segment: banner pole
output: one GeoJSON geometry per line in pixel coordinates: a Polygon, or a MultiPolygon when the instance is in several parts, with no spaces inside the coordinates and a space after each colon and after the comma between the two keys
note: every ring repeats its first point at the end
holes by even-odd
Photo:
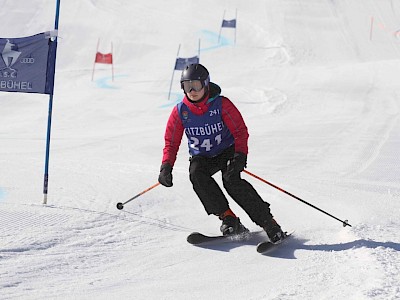
{"type": "Polygon", "coordinates": [[[202,39],[199,39],[198,48],[198,57],[200,62],[200,53],[201,49],[200,51],[201,46],[200,48],[201,40],[202,39]]]}
{"type": "Polygon", "coordinates": [[[219,33],[218,38],[218,45],[220,42],[220,38],[222,29],[222,25],[224,21],[225,15],[225,11],[227,10],[224,10],[222,21],[222,22],[219,33]]]}
{"type": "Polygon", "coordinates": [[[372,40],[373,27],[374,23],[374,18],[375,17],[371,16],[371,20],[370,31],[370,37],[369,38],[371,42],[372,40]]]}
{"type": "Polygon", "coordinates": [[[49,174],[48,176],[49,164],[50,144],[51,129],[52,113],[53,99],[53,95],[51,94],[49,98],[48,122],[47,129],[46,151],[45,164],[44,180],[43,193],[44,195],[43,204],[47,204],[48,186],[48,180],[49,174]]]}
{"type": "MultiPolygon", "coordinates": [[[[171,79],[169,90],[168,96],[168,100],[170,100],[170,96],[172,88],[173,81],[175,69],[176,64],[176,60],[175,58],[175,63],[172,74],[171,79]]],[[[177,53],[177,57],[178,59],[179,55],[181,44],[179,44],[177,53]]]]}
{"type": "MultiPolygon", "coordinates": [[[[53,94],[50,94],[49,99],[48,121],[47,130],[46,148],[45,165],[44,177],[43,192],[44,196],[43,200],[43,204],[47,204],[48,186],[48,180],[49,176],[48,172],[49,168],[50,143],[51,131],[52,110],[53,104],[53,94]]],[[[56,3],[55,27],[55,30],[58,30],[59,17],[60,5],[60,0],[57,0],[56,3]]],[[[54,41],[52,42],[57,43],[57,36],[56,36],[54,41]]]]}
{"type": "Polygon", "coordinates": [[[235,30],[234,43],[236,46],[236,42],[237,28],[237,22],[238,24],[237,15],[237,10],[236,8],[235,23],[235,30]]]}
{"type": "Polygon", "coordinates": [[[95,69],[96,59],[97,55],[100,41],[100,38],[98,38],[98,42],[97,44],[95,57],[92,71],[92,80],[93,82],[95,69]]]}

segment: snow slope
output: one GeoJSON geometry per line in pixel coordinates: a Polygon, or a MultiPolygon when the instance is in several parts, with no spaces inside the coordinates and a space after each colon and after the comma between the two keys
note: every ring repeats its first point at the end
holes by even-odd
{"type": "MultiPolygon", "coordinates": [[[[302,0],[142,1],[71,0],[61,2],[61,8],[53,115],[48,205],[41,205],[48,103],[48,96],[7,93],[0,93],[0,299],[281,299],[400,299],[400,202],[400,159],[398,153],[400,137],[399,84],[400,58],[400,3],[393,0],[302,0]],[[116,202],[124,202],[157,182],[163,144],[164,127],[173,105],[183,97],[179,87],[179,72],[175,72],[171,100],[167,99],[174,62],[179,44],[181,57],[197,55],[200,38],[201,62],[211,71],[211,78],[242,111],[250,132],[248,170],[341,219],[348,219],[352,227],[343,228],[341,223],[243,173],[269,203],[276,218],[286,230],[296,229],[294,237],[284,246],[267,256],[256,254],[255,245],[264,238],[261,234],[244,243],[229,243],[209,248],[193,247],[184,241],[192,230],[218,235],[220,222],[216,217],[206,215],[189,182],[186,142],[184,137],[174,172],[174,186],[169,189],[159,186],[129,203],[120,211],[115,208],[116,202]],[[105,65],[96,65],[95,79],[91,81],[94,56],[99,37],[101,52],[108,53],[113,42],[116,80],[111,81],[111,70],[105,65]],[[234,46],[234,30],[224,29],[218,45],[219,28],[224,11],[226,19],[233,19],[238,9],[237,41],[234,46]]],[[[55,5],[43,0],[31,0],[29,7],[17,1],[2,0],[0,37],[26,36],[53,29],[55,5]]],[[[259,230],[235,203],[231,206],[250,230],[259,230]]]]}

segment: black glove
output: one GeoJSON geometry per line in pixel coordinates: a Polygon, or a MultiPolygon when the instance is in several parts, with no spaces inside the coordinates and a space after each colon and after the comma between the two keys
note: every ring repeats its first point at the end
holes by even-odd
{"type": "Polygon", "coordinates": [[[243,153],[239,152],[238,152],[234,154],[233,158],[228,161],[227,170],[226,174],[228,178],[229,177],[233,176],[237,174],[237,175],[247,167],[247,155],[243,153]]]}
{"type": "Polygon", "coordinates": [[[169,163],[165,163],[161,165],[160,172],[158,179],[159,183],[167,187],[171,187],[173,186],[172,179],[172,167],[169,163]]]}

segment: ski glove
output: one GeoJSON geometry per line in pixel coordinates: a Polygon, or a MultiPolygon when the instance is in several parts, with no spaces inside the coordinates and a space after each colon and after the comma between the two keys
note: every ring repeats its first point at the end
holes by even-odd
{"type": "Polygon", "coordinates": [[[169,163],[165,163],[161,165],[160,172],[158,179],[159,183],[160,183],[166,187],[172,187],[173,185],[172,178],[172,167],[169,163]]]}
{"type": "Polygon", "coordinates": [[[235,175],[239,175],[247,166],[247,155],[243,153],[239,152],[238,152],[234,154],[233,158],[228,161],[227,165],[226,178],[229,179],[235,176],[235,175]]]}

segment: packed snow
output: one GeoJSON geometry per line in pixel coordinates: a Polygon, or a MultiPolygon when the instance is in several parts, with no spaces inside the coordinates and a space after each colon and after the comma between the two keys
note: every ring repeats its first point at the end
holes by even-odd
{"type": "MultiPolygon", "coordinates": [[[[400,299],[400,157],[398,153],[400,148],[400,2],[392,0],[251,0],[196,1],[192,0],[147,1],[69,0],[61,3],[51,142],[48,204],[42,204],[48,104],[48,96],[18,93],[0,93],[0,299],[386,299],[400,299]],[[187,235],[194,231],[218,235],[220,223],[217,217],[207,215],[192,189],[188,176],[188,151],[184,137],[174,169],[174,187],[158,186],[126,204],[123,210],[116,209],[117,202],[124,202],[156,183],[161,162],[165,125],[173,106],[183,97],[179,85],[180,71],[173,71],[179,45],[179,57],[192,57],[198,53],[200,39],[200,62],[209,69],[212,81],[221,86],[223,95],[229,97],[241,111],[250,132],[248,170],[353,226],[343,227],[341,222],[248,175],[242,174],[271,206],[272,212],[284,229],[296,232],[286,243],[266,255],[260,255],[254,248],[267,237],[262,233],[244,242],[233,242],[205,247],[192,246],[186,242],[187,235]],[[113,44],[114,82],[110,65],[97,64],[92,82],[93,63],[99,38],[99,52],[109,53],[113,44]],[[218,42],[222,19],[235,19],[237,9],[236,44],[234,28],[223,28],[218,42]],[[167,99],[172,77],[172,91],[167,99]]],[[[2,0],[0,37],[22,37],[54,29],[55,1],[32,0],[27,3],[2,0]]],[[[231,207],[250,230],[260,230],[231,199],[231,207]]]]}

